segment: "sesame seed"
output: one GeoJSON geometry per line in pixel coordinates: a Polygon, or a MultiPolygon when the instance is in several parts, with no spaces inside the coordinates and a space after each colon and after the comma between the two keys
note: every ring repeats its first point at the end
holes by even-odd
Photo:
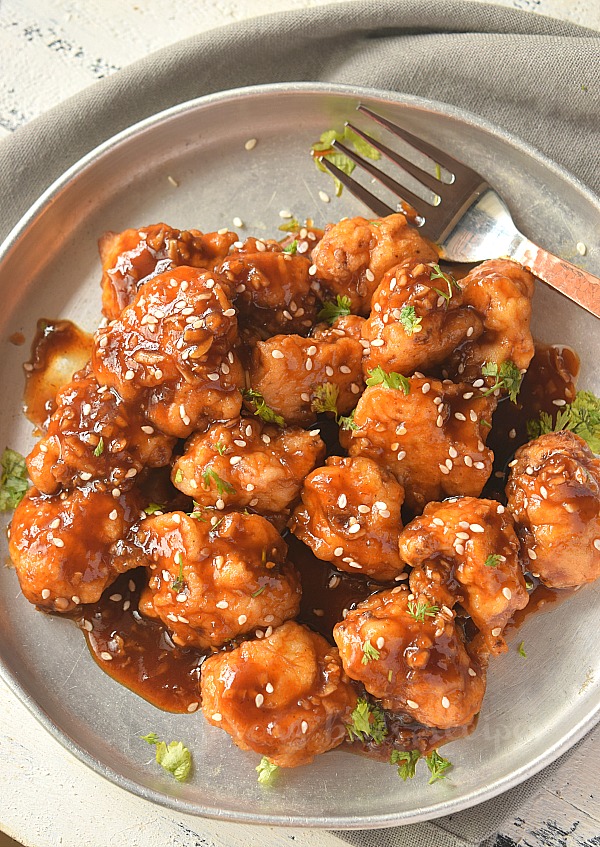
{"type": "Polygon", "coordinates": [[[118,515],[118,513],[116,509],[113,509],[109,514],[109,519],[114,521],[115,520],[117,519],[118,515]]]}
{"type": "Polygon", "coordinates": [[[176,595],[176,601],[181,603],[182,602],[186,602],[188,596],[184,593],[180,593],[176,595]]]}
{"type": "Polygon", "coordinates": [[[133,370],[127,370],[125,374],[124,379],[129,381],[134,379],[135,374],[134,374],[133,370]]]}
{"type": "Polygon", "coordinates": [[[483,387],[484,383],[484,380],[480,378],[473,382],[473,387],[475,388],[479,388],[483,387]]]}
{"type": "Polygon", "coordinates": [[[313,363],[311,358],[307,359],[305,365],[305,369],[308,371],[312,371],[313,363]]]}
{"type": "Polygon", "coordinates": [[[341,365],[343,366],[340,366],[340,372],[344,374],[350,374],[352,369],[345,365],[341,365]]]}
{"type": "Polygon", "coordinates": [[[450,471],[445,465],[440,464],[439,467],[440,471],[445,475],[447,475],[451,472],[450,471]]]}
{"type": "Polygon", "coordinates": [[[370,268],[367,268],[365,272],[365,276],[366,278],[369,282],[373,282],[375,278],[374,274],[371,270],[370,268]]]}
{"type": "Polygon", "coordinates": [[[576,247],[578,253],[582,256],[586,255],[587,249],[585,243],[581,242],[577,242],[576,247]]]}
{"type": "Polygon", "coordinates": [[[320,189],[319,193],[319,197],[324,203],[328,203],[330,202],[330,198],[328,194],[320,189]]]}
{"type": "Polygon", "coordinates": [[[476,672],[473,668],[469,667],[468,670],[469,675],[473,677],[476,677],[476,672]]]}
{"type": "Polygon", "coordinates": [[[62,597],[57,597],[54,602],[55,608],[60,611],[64,611],[69,607],[69,602],[66,598],[62,597]]]}
{"type": "Polygon", "coordinates": [[[235,465],[242,461],[242,457],[240,456],[234,456],[230,458],[230,463],[231,465],[235,465]]]}
{"type": "Polygon", "coordinates": [[[264,701],[264,697],[262,693],[258,693],[255,698],[255,703],[257,708],[259,708],[263,705],[264,701]]]}
{"type": "Polygon", "coordinates": [[[540,493],[543,499],[547,499],[548,495],[548,492],[546,488],[542,485],[540,488],[540,493]]]}
{"type": "Polygon", "coordinates": [[[444,521],[438,517],[434,517],[432,520],[432,523],[437,526],[443,527],[444,525],[444,521]]]}
{"type": "Polygon", "coordinates": [[[272,684],[270,682],[266,684],[265,687],[266,692],[270,694],[274,692],[274,688],[272,684]]]}
{"type": "Polygon", "coordinates": [[[315,266],[314,264],[310,266],[308,271],[309,275],[313,276],[316,275],[317,269],[316,264],[315,266]]]}
{"type": "Polygon", "coordinates": [[[121,594],[117,593],[110,595],[110,600],[114,602],[121,602],[123,598],[121,594]]]}
{"type": "Polygon", "coordinates": [[[424,383],[421,389],[423,394],[427,394],[430,390],[431,389],[431,385],[428,381],[427,383],[424,383]]]}
{"type": "Polygon", "coordinates": [[[330,377],[334,375],[334,371],[332,367],[328,365],[325,367],[326,375],[330,377]]]}
{"type": "Polygon", "coordinates": [[[350,389],[353,394],[357,394],[360,392],[360,388],[359,387],[356,383],[352,383],[350,386],[350,389]]]}
{"type": "Polygon", "coordinates": [[[145,433],[146,434],[151,435],[155,432],[153,427],[148,425],[145,425],[141,427],[141,431],[145,433]]]}
{"type": "Polygon", "coordinates": [[[314,437],[320,435],[320,431],[317,429],[313,430],[311,430],[309,431],[309,435],[314,437]]]}
{"type": "Polygon", "coordinates": [[[357,524],[354,524],[348,528],[348,533],[351,534],[355,534],[360,531],[361,527],[360,523],[355,523],[357,524]]]}
{"type": "Polygon", "coordinates": [[[335,589],[340,583],[341,581],[340,577],[334,574],[335,575],[332,575],[328,583],[328,587],[331,589],[335,589]]]}
{"type": "Polygon", "coordinates": [[[83,620],[82,625],[83,629],[88,632],[94,631],[93,630],[93,625],[91,621],[87,620],[83,620]]]}
{"type": "Polygon", "coordinates": [[[246,151],[250,151],[255,148],[257,143],[257,139],[255,138],[250,138],[245,142],[244,147],[246,151]]]}
{"type": "Polygon", "coordinates": [[[85,481],[91,480],[92,474],[88,472],[80,472],[79,477],[85,481]]]}
{"type": "Polygon", "coordinates": [[[221,714],[217,712],[212,714],[211,719],[216,722],[221,722],[222,720],[222,716],[221,714]]]}
{"type": "Polygon", "coordinates": [[[473,460],[471,456],[465,455],[463,458],[464,464],[468,467],[472,467],[473,465],[473,460]]]}
{"type": "Polygon", "coordinates": [[[397,436],[398,435],[403,435],[407,432],[406,428],[404,424],[401,424],[397,426],[395,431],[397,436]]]}
{"type": "Polygon", "coordinates": [[[450,703],[449,699],[445,696],[443,696],[441,702],[443,708],[447,709],[450,707],[450,703]]]}
{"type": "Polygon", "coordinates": [[[226,609],[230,606],[226,600],[221,600],[216,603],[216,608],[222,609],[226,609]]]}
{"type": "Polygon", "coordinates": [[[235,316],[236,312],[237,311],[233,308],[229,308],[222,313],[226,317],[231,317],[235,316]]]}
{"type": "Polygon", "coordinates": [[[50,529],[57,529],[60,525],[60,518],[56,518],[49,524],[50,529]]]}
{"type": "Polygon", "coordinates": [[[443,425],[443,418],[441,414],[440,413],[437,417],[436,422],[436,426],[441,428],[443,425]]]}
{"type": "Polygon", "coordinates": [[[345,494],[341,494],[338,499],[337,503],[340,508],[345,508],[347,504],[347,498],[345,494]]]}
{"type": "Polygon", "coordinates": [[[375,339],[371,341],[371,346],[374,347],[380,347],[384,346],[385,342],[383,339],[375,339]]]}
{"type": "Polygon", "coordinates": [[[337,558],[338,557],[342,556],[344,551],[343,548],[344,547],[336,547],[334,550],[334,554],[337,558]]]}
{"type": "Polygon", "coordinates": [[[512,467],[516,466],[516,465],[518,461],[519,460],[515,459],[508,463],[508,467],[512,467]]]}
{"type": "Polygon", "coordinates": [[[446,467],[450,470],[453,468],[453,463],[451,459],[449,458],[450,459],[446,459],[445,462],[446,467]]]}
{"type": "Polygon", "coordinates": [[[492,636],[497,637],[501,635],[502,629],[501,627],[496,627],[491,630],[491,632],[492,636]]]}
{"type": "Polygon", "coordinates": [[[354,561],[349,561],[351,562],[348,562],[349,567],[351,567],[355,569],[362,569],[362,566],[358,563],[354,561]]]}
{"type": "Polygon", "coordinates": [[[502,589],[502,593],[507,600],[511,600],[512,596],[512,593],[510,589],[511,588],[505,587],[502,589]]]}
{"type": "Polygon", "coordinates": [[[245,614],[241,614],[238,618],[238,625],[244,625],[247,621],[247,617],[245,614]]]}
{"type": "Polygon", "coordinates": [[[385,638],[381,636],[377,638],[376,642],[376,646],[378,650],[382,649],[385,643],[385,638]]]}
{"type": "Polygon", "coordinates": [[[458,531],[460,532],[456,532],[456,538],[457,538],[461,540],[469,540],[470,536],[469,534],[463,531],[458,531]]]}
{"type": "Polygon", "coordinates": [[[471,409],[469,413],[470,420],[473,422],[476,422],[477,420],[477,415],[473,409],[471,409]]]}
{"type": "Polygon", "coordinates": [[[41,593],[42,599],[46,600],[47,599],[49,598],[51,594],[50,590],[46,588],[47,589],[43,589],[41,593]]]}
{"type": "Polygon", "coordinates": [[[535,551],[532,549],[528,548],[527,551],[528,555],[531,560],[535,560],[537,559],[537,555],[535,551]]]}
{"type": "Polygon", "coordinates": [[[483,533],[485,532],[484,527],[478,524],[474,523],[469,525],[470,530],[475,533],[483,533]]]}
{"type": "Polygon", "coordinates": [[[305,402],[309,402],[310,400],[310,395],[306,393],[302,393],[300,396],[303,401],[305,402]]]}
{"type": "Polygon", "coordinates": [[[109,653],[105,651],[101,651],[99,655],[101,659],[105,661],[109,661],[113,659],[113,656],[109,653]]]}
{"type": "Polygon", "coordinates": [[[593,541],[593,545],[596,550],[600,551],[600,538],[598,538],[593,541]]]}
{"type": "Polygon", "coordinates": [[[64,547],[64,542],[62,539],[58,538],[54,538],[53,537],[52,542],[57,548],[61,548],[64,547]]]}
{"type": "Polygon", "coordinates": [[[419,708],[418,704],[414,701],[409,699],[407,699],[406,704],[409,708],[413,709],[417,709],[419,708]]]}
{"type": "Polygon", "coordinates": [[[306,720],[303,720],[301,723],[301,730],[302,734],[306,734],[308,730],[308,724],[306,720]]]}
{"type": "Polygon", "coordinates": [[[480,461],[473,463],[473,467],[477,469],[482,470],[485,468],[485,463],[480,461]]]}
{"type": "Polygon", "coordinates": [[[455,540],[454,545],[455,550],[458,555],[463,555],[465,551],[465,547],[461,544],[456,541],[455,540]]]}
{"type": "Polygon", "coordinates": [[[218,373],[208,373],[207,376],[209,380],[214,382],[218,381],[220,377],[218,373]]]}
{"type": "Polygon", "coordinates": [[[456,412],[455,411],[454,416],[457,420],[463,421],[466,421],[466,419],[465,415],[460,412],[456,412]]]}

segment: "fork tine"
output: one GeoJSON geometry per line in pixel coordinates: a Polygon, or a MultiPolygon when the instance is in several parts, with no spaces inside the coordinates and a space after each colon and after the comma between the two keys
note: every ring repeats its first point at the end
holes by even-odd
{"type": "MultiPolygon", "coordinates": [[[[410,204],[419,215],[425,216],[428,209],[434,208],[428,203],[385,173],[381,171],[370,162],[364,159],[341,143],[336,140],[332,142],[332,147],[339,151],[352,160],[362,168],[401,198],[410,204]]],[[[368,205],[372,205],[370,201],[368,205]]]]}
{"type": "Polygon", "coordinates": [[[355,196],[360,200],[378,216],[383,217],[396,213],[396,210],[391,208],[378,198],[371,193],[351,177],[325,158],[321,158],[320,160],[330,173],[336,178],[355,196]]]}
{"type": "Polygon", "coordinates": [[[444,167],[453,174],[457,178],[464,176],[469,177],[480,177],[473,170],[441,150],[417,137],[385,118],[379,115],[360,103],[356,109],[372,119],[409,144],[416,150],[430,157],[432,161],[444,167]]]}
{"type": "Polygon", "coordinates": [[[347,122],[346,126],[366,141],[370,145],[396,164],[424,185],[434,193],[439,196],[440,188],[443,188],[443,183],[436,177],[424,171],[419,167],[387,147],[379,141],[373,138],[362,130],[347,122]]]}

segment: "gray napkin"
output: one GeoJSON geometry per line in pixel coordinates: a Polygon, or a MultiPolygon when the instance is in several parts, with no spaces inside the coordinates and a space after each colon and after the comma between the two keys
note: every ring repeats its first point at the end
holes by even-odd
{"type": "MultiPolygon", "coordinates": [[[[313,80],[358,84],[414,94],[464,107],[524,138],[599,192],[598,143],[600,132],[600,34],[573,25],[501,7],[456,0],[359,0],[352,2],[263,17],[191,37],[134,64],[78,94],[22,128],[0,143],[0,238],[5,236],[40,193],[59,175],[85,153],[120,130],[160,110],[207,93],[235,87],[270,82],[313,80]]],[[[340,833],[340,838],[355,845],[408,845],[419,847],[481,844],[536,791],[556,765],[534,780],[476,808],[435,822],[383,831],[340,833]]]]}

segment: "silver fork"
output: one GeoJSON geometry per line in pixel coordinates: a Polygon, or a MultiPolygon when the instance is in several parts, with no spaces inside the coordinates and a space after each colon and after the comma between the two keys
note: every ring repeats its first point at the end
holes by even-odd
{"type": "MultiPolygon", "coordinates": [[[[407,202],[417,214],[415,221],[425,236],[437,244],[441,251],[441,258],[455,262],[480,262],[488,259],[504,257],[512,259],[527,268],[536,276],[594,315],[600,318],[600,279],[532,243],[516,228],[509,211],[502,199],[480,174],[432,145],[420,139],[361,104],[357,109],[433,161],[437,169],[436,177],[425,171],[352,124],[346,125],[370,145],[413,177],[431,193],[432,203],[424,200],[339,141],[334,141],[332,146],[350,159],[398,196],[405,210],[407,202]],[[449,182],[442,181],[442,168],[446,171],[449,182]]],[[[322,163],[345,187],[380,217],[397,212],[324,157],[322,163]]]]}

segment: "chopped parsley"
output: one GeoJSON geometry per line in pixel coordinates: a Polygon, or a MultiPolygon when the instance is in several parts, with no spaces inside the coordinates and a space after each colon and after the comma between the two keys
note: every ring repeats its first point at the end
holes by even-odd
{"type": "Polygon", "coordinates": [[[404,329],[407,336],[410,337],[415,333],[419,333],[422,329],[421,322],[422,324],[422,318],[416,315],[414,306],[404,305],[401,310],[399,320],[404,329]]]}
{"type": "Polygon", "coordinates": [[[436,605],[429,605],[425,602],[416,603],[413,601],[408,601],[408,613],[415,621],[423,623],[425,622],[426,617],[434,617],[438,612],[440,608],[436,605]]]}
{"type": "Polygon", "coordinates": [[[489,396],[499,389],[503,390],[507,392],[512,402],[516,403],[522,380],[522,374],[513,361],[507,360],[499,365],[494,362],[485,363],[482,367],[482,372],[483,376],[495,379],[494,385],[484,392],[483,396],[489,396]]]}
{"type": "Polygon", "coordinates": [[[216,451],[222,456],[224,455],[226,449],[226,445],[220,440],[216,443],[215,447],[216,451]]]}
{"type": "Polygon", "coordinates": [[[181,552],[177,551],[174,558],[175,563],[179,565],[179,571],[178,576],[172,583],[171,588],[177,593],[182,592],[186,584],[184,579],[183,570],[183,562],[181,552]]]}
{"type": "Polygon", "coordinates": [[[417,762],[421,759],[421,754],[418,750],[404,751],[393,750],[391,754],[390,761],[391,765],[398,765],[398,774],[404,781],[414,778],[417,762]]]}
{"type": "Polygon", "coordinates": [[[140,736],[141,739],[152,745],[156,745],[156,761],[178,781],[185,781],[191,772],[192,764],[192,759],[190,751],[184,746],[182,742],[173,741],[168,744],[160,740],[156,734],[152,732],[144,736],[140,736]]]}
{"type": "Polygon", "coordinates": [[[524,641],[521,641],[518,646],[518,654],[523,658],[527,658],[527,655],[524,648],[524,641]]]}
{"type": "Polygon", "coordinates": [[[549,413],[541,412],[539,418],[527,422],[527,431],[530,439],[536,438],[543,434],[567,430],[571,431],[580,436],[589,446],[594,453],[600,453],[600,399],[588,391],[582,390],[577,392],[576,396],[572,404],[566,405],[559,410],[555,422],[549,413]]]}
{"type": "Polygon", "coordinates": [[[339,395],[339,389],[337,385],[327,382],[317,385],[314,391],[314,396],[311,405],[312,410],[318,413],[325,413],[330,412],[334,414],[336,422],[342,429],[353,430],[359,429],[354,422],[355,409],[347,416],[341,416],[337,410],[337,402],[339,395]]]}
{"type": "Polygon", "coordinates": [[[203,522],[207,522],[207,518],[202,514],[208,509],[197,502],[198,501],[193,500],[193,509],[188,515],[192,518],[203,522]]]}
{"type": "Polygon", "coordinates": [[[485,567],[497,567],[502,560],[502,556],[498,554],[490,554],[486,559],[484,563],[485,567]]]}
{"type": "Polygon", "coordinates": [[[380,659],[380,651],[373,647],[369,638],[361,645],[361,647],[363,654],[361,661],[362,664],[365,665],[372,661],[380,659]]]}
{"type": "Polygon", "coordinates": [[[446,778],[446,771],[452,767],[451,762],[438,754],[437,750],[435,750],[426,757],[426,763],[431,775],[429,780],[429,784],[432,784],[437,781],[446,778]]]}
{"type": "Polygon", "coordinates": [[[292,255],[296,255],[297,250],[298,246],[298,240],[294,239],[290,244],[283,249],[284,253],[292,255]]]}
{"type": "Polygon", "coordinates": [[[93,453],[95,457],[99,457],[103,454],[104,450],[104,440],[102,436],[101,436],[96,447],[93,452],[93,453]]]}
{"type": "Polygon", "coordinates": [[[250,595],[254,598],[257,597],[265,591],[266,585],[263,585],[258,589],[254,592],[250,595]]]}
{"type": "Polygon", "coordinates": [[[27,492],[28,484],[28,478],[25,460],[21,454],[7,447],[4,451],[0,460],[2,471],[0,482],[0,511],[5,511],[16,508],[27,492]]]}
{"type": "MultiPolygon", "coordinates": [[[[323,133],[318,141],[312,145],[311,152],[317,169],[323,172],[328,172],[321,159],[326,159],[344,173],[350,175],[354,170],[356,165],[349,157],[332,147],[333,141],[346,142],[352,145],[357,153],[373,160],[380,159],[380,153],[365,140],[346,125],[343,131],[329,130],[323,133]]],[[[334,177],[336,197],[341,195],[343,186],[338,179],[334,177]]]]}
{"type": "Polygon", "coordinates": [[[295,232],[301,230],[301,225],[299,221],[295,218],[291,218],[290,220],[282,224],[278,228],[279,230],[285,232],[295,232]]]}
{"type": "Polygon", "coordinates": [[[312,410],[318,413],[324,413],[331,412],[337,417],[337,402],[339,395],[339,389],[337,385],[326,382],[316,386],[311,404],[312,410]]]}
{"type": "Polygon", "coordinates": [[[147,505],[144,509],[144,511],[148,516],[152,515],[156,513],[163,513],[166,507],[163,505],[152,502],[147,505]]]}
{"type": "Polygon", "coordinates": [[[386,373],[379,364],[377,367],[367,372],[369,375],[366,381],[367,386],[374,386],[382,384],[387,388],[392,389],[403,390],[404,394],[408,395],[410,391],[410,381],[404,376],[395,372],[386,373]]]}
{"type": "Polygon", "coordinates": [[[267,757],[263,756],[259,764],[255,769],[258,774],[258,782],[263,785],[272,785],[276,774],[280,767],[269,761],[267,757]]]}
{"type": "Polygon", "coordinates": [[[434,287],[433,290],[448,303],[453,295],[454,291],[460,292],[461,290],[460,286],[452,274],[447,274],[442,271],[438,263],[432,266],[432,272],[430,275],[430,280],[441,279],[447,284],[447,292],[434,287]]]}
{"type": "Polygon", "coordinates": [[[328,301],[324,302],[323,307],[319,312],[317,316],[318,320],[326,321],[332,325],[340,317],[351,315],[351,302],[350,297],[343,295],[337,295],[336,301],[328,301]]]}
{"type": "Polygon", "coordinates": [[[254,404],[255,410],[254,414],[260,418],[265,422],[270,423],[274,423],[281,427],[285,426],[284,418],[267,405],[262,394],[254,389],[247,389],[243,391],[243,398],[254,404]]]}
{"type": "Polygon", "coordinates": [[[208,469],[202,474],[203,486],[208,491],[211,487],[211,482],[214,481],[219,497],[222,497],[224,493],[231,494],[235,494],[236,492],[232,485],[223,479],[212,469],[208,469]]]}
{"type": "Polygon", "coordinates": [[[365,698],[358,698],[356,707],[351,714],[352,723],[346,726],[348,733],[348,738],[350,742],[357,740],[363,743],[371,740],[376,744],[381,744],[388,733],[384,713],[380,706],[373,704],[369,704],[365,698]]]}

